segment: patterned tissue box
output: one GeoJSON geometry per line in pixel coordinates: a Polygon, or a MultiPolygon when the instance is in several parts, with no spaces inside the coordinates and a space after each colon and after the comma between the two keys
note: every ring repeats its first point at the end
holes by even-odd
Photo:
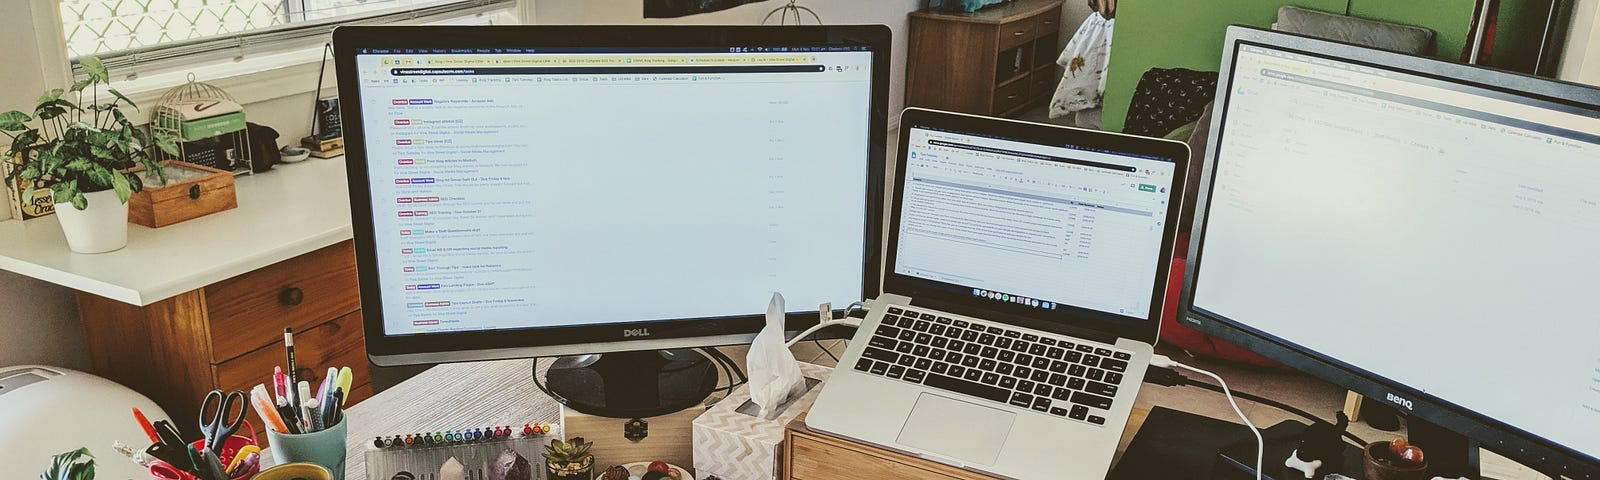
{"type": "Polygon", "coordinates": [[[695,472],[698,479],[713,475],[726,480],[772,480],[780,477],[778,470],[785,425],[810,408],[820,392],[822,384],[834,369],[802,362],[800,368],[809,388],[804,394],[781,407],[778,416],[770,421],[758,417],[759,407],[750,401],[749,387],[740,387],[693,421],[693,453],[695,472]]]}

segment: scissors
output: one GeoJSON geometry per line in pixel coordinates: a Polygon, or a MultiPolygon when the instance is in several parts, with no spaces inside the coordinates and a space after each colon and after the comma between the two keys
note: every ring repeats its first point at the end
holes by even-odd
{"type": "Polygon", "coordinates": [[[245,415],[245,394],[241,391],[232,391],[225,394],[220,390],[212,390],[207,394],[201,406],[199,420],[201,430],[204,435],[204,446],[215,454],[220,455],[220,449],[227,438],[234,434],[242,425],[245,415]],[[237,414],[232,413],[235,405],[239,406],[237,414]],[[213,403],[217,405],[213,411],[213,403]]]}

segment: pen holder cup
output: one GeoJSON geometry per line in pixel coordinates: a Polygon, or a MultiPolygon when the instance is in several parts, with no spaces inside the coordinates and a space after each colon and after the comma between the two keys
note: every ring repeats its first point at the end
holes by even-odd
{"type": "Polygon", "coordinates": [[[328,469],[336,480],[345,478],[347,418],[341,417],[338,423],[316,432],[300,434],[287,434],[279,433],[271,429],[267,430],[268,443],[275,463],[280,464],[295,462],[304,462],[316,464],[328,469]]]}
{"type": "MultiPolygon", "coordinates": [[[[224,467],[230,464],[239,451],[246,446],[257,445],[255,441],[256,430],[248,420],[243,423],[249,431],[249,436],[233,435],[226,439],[223,444],[218,458],[224,467]]],[[[195,476],[181,469],[160,460],[153,460],[149,470],[152,480],[199,480],[195,476]]],[[[259,463],[250,468],[232,476],[233,479],[247,479],[252,477],[260,471],[259,463]]],[[[191,444],[197,449],[204,448],[204,440],[198,440],[191,444]]]]}

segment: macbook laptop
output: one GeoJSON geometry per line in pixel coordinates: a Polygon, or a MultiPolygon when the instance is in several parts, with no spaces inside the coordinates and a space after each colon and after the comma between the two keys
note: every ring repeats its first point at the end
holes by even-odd
{"type": "Polygon", "coordinates": [[[1188,151],[1185,144],[1173,141],[910,108],[902,115],[883,295],[873,301],[866,317],[806,419],[811,429],[874,444],[967,469],[1018,479],[1097,479],[1105,477],[1150,359],[1166,287],[1188,151]]]}

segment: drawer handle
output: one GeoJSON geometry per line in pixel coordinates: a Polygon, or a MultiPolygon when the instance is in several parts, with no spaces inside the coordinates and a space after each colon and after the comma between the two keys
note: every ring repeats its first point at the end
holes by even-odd
{"type": "Polygon", "coordinates": [[[301,304],[304,299],[304,293],[299,287],[286,286],[281,289],[278,296],[279,302],[285,306],[295,306],[301,304]]]}
{"type": "Polygon", "coordinates": [[[1025,29],[1024,31],[1020,31],[1014,32],[1014,36],[1024,36],[1026,33],[1025,29]]]}
{"type": "Polygon", "coordinates": [[[1053,25],[1055,22],[1052,20],[1046,20],[1042,23],[1045,25],[1053,25]]]}
{"type": "Polygon", "coordinates": [[[1012,94],[1005,97],[1009,100],[1018,98],[1019,95],[1017,94],[1012,94]]]}

